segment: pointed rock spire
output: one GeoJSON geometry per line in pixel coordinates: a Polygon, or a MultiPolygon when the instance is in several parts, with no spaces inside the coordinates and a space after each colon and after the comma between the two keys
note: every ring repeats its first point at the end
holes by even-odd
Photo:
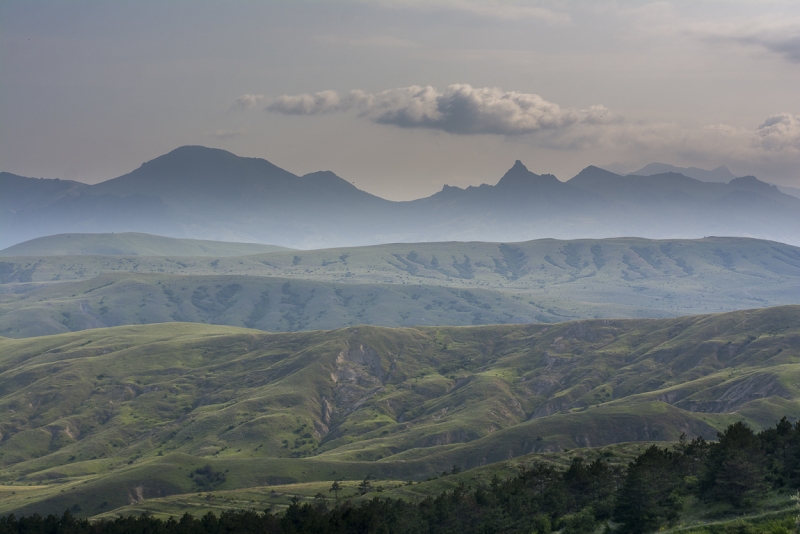
{"type": "Polygon", "coordinates": [[[553,175],[538,175],[528,170],[527,168],[520,160],[516,160],[514,164],[498,182],[496,187],[514,189],[534,185],[557,183],[558,181],[553,175]]]}

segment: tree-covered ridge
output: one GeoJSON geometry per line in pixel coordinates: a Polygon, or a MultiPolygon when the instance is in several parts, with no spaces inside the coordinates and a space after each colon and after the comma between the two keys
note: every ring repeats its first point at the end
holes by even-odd
{"type": "MultiPolygon", "coordinates": [[[[773,428],[757,433],[741,422],[730,425],[715,442],[681,439],[677,445],[666,448],[651,446],[625,468],[611,466],[601,458],[590,462],[576,456],[565,471],[539,463],[522,468],[516,476],[503,480],[495,477],[489,483],[471,487],[464,485],[418,502],[378,497],[355,504],[349,501],[329,509],[321,493],[313,504],[294,501],[283,514],[249,511],[227,511],[218,516],[210,513],[198,519],[187,514],[178,520],[141,516],[94,522],[76,519],[68,511],[61,517],[36,515],[18,518],[13,515],[0,519],[0,534],[115,533],[268,533],[273,534],[336,533],[428,533],[531,532],[542,534],[558,531],[568,534],[589,534],[597,531],[642,534],[678,524],[689,507],[696,513],[711,509],[730,516],[753,511],[771,497],[794,493],[800,486],[800,426],[784,418],[773,428]]],[[[789,533],[795,520],[789,517],[752,526],[738,521],[729,528],[718,526],[705,532],[789,533]]],[[[364,494],[370,491],[369,477],[362,484],[364,494]]],[[[336,493],[338,485],[335,481],[330,490],[336,493]]]]}

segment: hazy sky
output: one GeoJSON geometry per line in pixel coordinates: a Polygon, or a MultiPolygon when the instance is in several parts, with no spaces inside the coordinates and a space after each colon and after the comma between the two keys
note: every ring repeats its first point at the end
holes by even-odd
{"type": "Polygon", "coordinates": [[[124,174],[144,162],[186,143],[217,147],[245,156],[262,157],[296,174],[329,169],[369,192],[393,199],[417,198],[451,185],[493,183],[519,158],[535,173],[553,173],[565,181],[590,163],[627,171],[653,161],[710,168],[725,164],[737,175],[752,174],[777,183],[800,187],[800,2],[491,2],[447,1],[318,2],[218,1],[131,2],[3,0],[0,4],[0,169],[28,176],[61,177],[93,183],[124,174]]]}

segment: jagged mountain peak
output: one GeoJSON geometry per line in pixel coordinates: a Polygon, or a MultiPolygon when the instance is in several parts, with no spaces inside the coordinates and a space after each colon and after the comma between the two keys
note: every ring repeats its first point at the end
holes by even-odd
{"type": "Polygon", "coordinates": [[[503,176],[496,185],[496,187],[505,188],[510,188],[523,187],[529,185],[547,183],[547,184],[560,183],[556,177],[550,174],[538,175],[530,171],[520,160],[516,160],[514,164],[503,176]]]}

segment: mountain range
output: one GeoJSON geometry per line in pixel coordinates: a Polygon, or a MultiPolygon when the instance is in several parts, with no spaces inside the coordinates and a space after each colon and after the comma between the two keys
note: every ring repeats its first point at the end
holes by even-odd
{"type": "MultiPolygon", "coordinates": [[[[710,182],[727,183],[737,177],[725,166],[720,166],[711,170],[707,170],[694,167],[684,168],[662,163],[651,163],[636,171],[627,174],[631,175],[646,176],[668,173],[676,173],[705,182],[710,182]]],[[[775,185],[780,191],[788,195],[800,198],[800,188],[791,187],[787,186],[775,185]]]]}
{"type": "Polygon", "coordinates": [[[646,176],[669,173],[676,173],[705,182],[710,182],[727,183],[738,177],[725,166],[720,166],[712,170],[708,170],[695,167],[679,167],[668,164],[655,162],[647,165],[635,171],[625,174],[629,175],[646,176]]]}
{"type": "Polygon", "coordinates": [[[128,174],[94,185],[62,180],[28,178],[0,172],[0,224],[5,229],[0,238],[0,248],[38,237],[65,232],[142,232],[175,237],[265,243],[297,248],[322,248],[396,242],[475,240],[512,242],[547,237],[566,239],[635,236],[654,238],[694,238],[712,235],[751,236],[800,245],[800,199],[781,192],[777,187],[752,177],[733,178],[726,183],[705,182],[676,172],[659,172],[650,176],[620,175],[590,165],[566,183],[549,174],[536,175],[518,160],[495,185],[460,188],[447,186],[431,197],[396,203],[364,192],[328,170],[297,176],[262,159],[239,157],[229,152],[197,146],[184,146],[148,162],[128,174]]]}

